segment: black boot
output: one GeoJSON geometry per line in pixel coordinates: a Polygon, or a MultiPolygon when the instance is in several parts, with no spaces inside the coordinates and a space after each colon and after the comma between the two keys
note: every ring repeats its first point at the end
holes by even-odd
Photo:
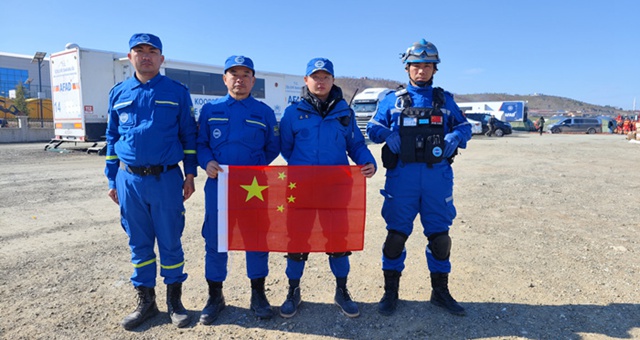
{"type": "Polygon", "coordinates": [[[383,270],[384,274],[385,284],[384,288],[385,292],[381,300],[378,305],[378,312],[383,315],[388,316],[392,315],[395,311],[397,306],[397,302],[399,297],[398,293],[399,287],[399,281],[402,273],[394,270],[383,270]]]}
{"type": "Polygon", "coordinates": [[[155,299],[155,288],[140,286],[135,288],[137,292],[138,300],[138,305],[134,312],[124,318],[121,324],[126,330],[130,330],[142,324],[146,320],[158,314],[159,312],[155,299]]]}
{"type": "Polygon", "coordinates": [[[265,294],[265,278],[261,278],[259,279],[251,279],[251,286],[252,289],[251,294],[251,298],[250,309],[254,312],[255,316],[261,319],[271,319],[274,313],[272,308],[265,294]]]}
{"type": "Polygon", "coordinates": [[[431,277],[432,291],[430,302],[435,305],[446,309],[452,314],[462,316],[466,315],[466,311],[451,295],[448,288],[448,273],[431,273],[431,277]]]}
{"type": "Polygon", "coordinates": [[[184,327],[189,324],[190,320],[190,316],[181,301],[182,287],[182,282],[167,285],[167,301],[168,313],[172,322],[176,327],[180,328],[184,327]]]}
{"type": "Polygon", "coordinates": [[[200,318],[200,323],[205,325],[209,325],[213,323],[219,315],[219,313],[226,307],[224,297],[222,293],[222,282],[218,282],[207,280],[209,293],[209,297],[207,303],[202,312],[200,318]]]}
{"type": "Polygon", "coordinates": [[[339,307],[343,314],[349,317],[356,317],[360,315],[359,309],[357,305],[353,300],[346,286],[347,282],[347,277],[340,278],[336,278],[337,285],[334,300],[335,304],[339,307]]]}
{"type": "Polygon", "coordinates": [[[293,279],[289,279],[289,286],[288,293],[286,299],[280,308],[280,315],[284,318],[290,318],[294,316],[297,312],[298,307],[301,303],[301,294],[299,284],[300,280],[293,279]]]}

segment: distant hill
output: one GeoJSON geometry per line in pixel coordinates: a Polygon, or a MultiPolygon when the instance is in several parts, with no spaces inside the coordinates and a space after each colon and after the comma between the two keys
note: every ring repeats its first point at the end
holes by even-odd
{"type": "MultiPolygon", "coordinates": [[[[528,102],[529,111],[531,116],[551,116],[557,113],[570,113],[593,115],[606,115],[610,116],[625,115],[630,115],[632,111],[626,111],[610,106],[602,106],[590,104],[572,99],[556,96],[539,94],[525,95],[515,95],[500,93],[484,93],[480,94],[455,94],[455,98],[457,102],[500,101],[523,100],[528,102]]],[[[360,92],[366,88],[375,87],[379,87],[396,88],[404,83],[384,79],[370,78],[337,77],[335,81],[336,85],[340,86],[343,90],[344,98],[349,102],[356,91],[360,92]]]]}

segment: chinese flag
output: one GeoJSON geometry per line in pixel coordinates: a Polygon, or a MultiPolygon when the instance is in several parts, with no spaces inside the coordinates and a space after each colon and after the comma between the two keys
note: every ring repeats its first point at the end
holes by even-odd
{"type": "Polygon", "coordinates": [[[219,251],[234,250],[280,252],[340,252],[362,250],[364,243],[364,231],[366,208],[366,182],[358,166],[224,166],[224,172],[218,174],[218,247],[219,251]]]}

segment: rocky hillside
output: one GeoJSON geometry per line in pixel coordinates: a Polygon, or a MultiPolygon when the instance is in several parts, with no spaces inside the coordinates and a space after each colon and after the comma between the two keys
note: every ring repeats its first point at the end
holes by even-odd
{"type": "MultiPolygon", "coordinates": [[[[479,94],[455,94],[456,102],[496,101],[521,100],[528,101],[528,106],[532,116],[536,116],[541,114],[545,116],[550,116],[560,111],[573,112],[579,114],[602,115],[617,116],[618,114],[625,115],[631,114],[631,112],[617,109],[611,106],[603,106],[595,105],[567,98],[549,95],[536,94],[532,95],[515,95],[500,93],[483,93],[479,94]]],[[[342,88],[346,100],[349,101],[357,90],[359,92],[366,88],[375,87],[397,88],[401,83],[389,80],[372,78],[356,78],[340,77],[336,79],[335,83],[342,88]]]]}

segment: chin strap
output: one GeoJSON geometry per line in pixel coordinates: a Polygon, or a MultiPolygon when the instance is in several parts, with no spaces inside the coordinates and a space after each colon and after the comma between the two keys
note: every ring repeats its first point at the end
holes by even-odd
{"type": "Polygon", "coordinates": [[[427,81],[425,82],[426,81],[421,82],[415,81],[409,77],[411,83],[414,84],[419,87],[427,87],[432,85],[433,83],[433,77],[427,81]]]}

